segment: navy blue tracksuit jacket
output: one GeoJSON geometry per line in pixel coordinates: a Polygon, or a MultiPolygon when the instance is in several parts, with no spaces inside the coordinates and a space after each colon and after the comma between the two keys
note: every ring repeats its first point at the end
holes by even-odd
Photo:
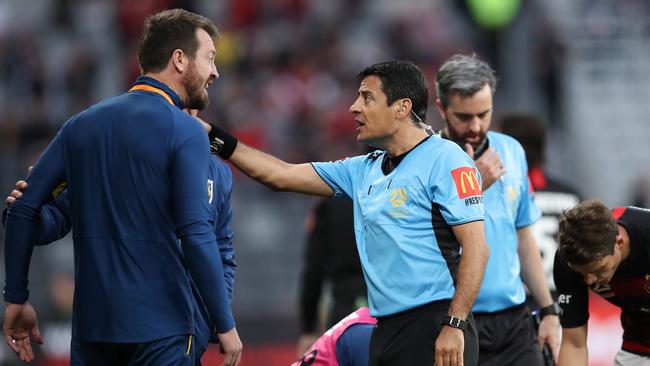
{"type": "Polygon", "coordinates": [[[210,209],[207,184],[210,154],[207,135],[200,124],[182,111],[183,105],[179,97],[166,85],[151,78],[141,77],[136,82],[136,90],[99,103],[73,117],[65,124],[40,158],[27,180],[29,187],[8,211],[5,241],[5,301],[21,303],[28,299],[27,277],[34,238],[35,222],[41,205],[47,201],[53,189],[62,182],[67,182],[72,215],[76,285],[73,318],[73,338],[86,342],[140,343],[176,335],[194,333],[197,314],[190,278],[191,274],[217,332],[224,332],[234,327],[210,209]]]}

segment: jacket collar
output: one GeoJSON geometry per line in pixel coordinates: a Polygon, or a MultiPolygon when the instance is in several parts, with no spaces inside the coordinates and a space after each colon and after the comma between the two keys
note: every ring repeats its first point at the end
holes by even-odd
{"type": "Polygon", "coordinates": [[[167,101],[181,109],[185,108],[184,104],[179,96],[168,86],[162,82],[150,77],[144,76],[139,76],[136,80],[133,86],[129,91],[142,90],[156,93],[164,97],[167,101]]]}

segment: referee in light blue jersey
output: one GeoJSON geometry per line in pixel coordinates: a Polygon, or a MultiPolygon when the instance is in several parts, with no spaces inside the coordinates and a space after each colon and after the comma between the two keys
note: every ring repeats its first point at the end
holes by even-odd
{"type": "Polygon", "coordinates": [[[356,119],[358,140],[384,150],[330,163],[289,164],[238,142],[233,136],[214,126],[210,134],[221,146],[220,154],[248,175],[275,189],[324,196],[339,195],[353,200],[356,241],[368,290],[371,315],[379,319],[371,339],[369,365],[395,365],[424,366],[475,365],[478,356],[476,331],[470,311],[479,288],[488,254],[483,229],[483,208],[480,181],[473,162],[456,144],[428,134],[423,123],[426,117],[428,91],[425,77],[417,66],[407,61],[389,61],[370,66],[357,75],[360,85],[357,98],[350,110],[356,119]]]}
{"type": "Polygon", "coordinates": [[[455,55],[444,63],[439,69],[436,81],[438,98],[436,104],[446,126],[441,136],[460,144],[475,161],[482,178],[485,209],[485,230],[491,254],[486,268],[484,280],[473,310],[478,330],[480,347],[479,364],[485,366],[520,365],[526,366],[543,365],[541,346],[547,343],[556,356],[559,346],[559,308],[552,298],[544,276],[540,254],[531,226],[540,218],[540,212],[534,202],[532,187],[529,185],[527,165],[524,150],[514,138],[497,132],[488,131],[492,120],[492,96],[496,88],[496,78],[492,69],[484,62],[473,56],[455,55]],[[540,312],[543,318],[537,333],[534,328],[533,321],[524,303],[526,298],[524,282],[542,308],[540,312]]]}
{"type": "Polygon", "coordinates": [[[78,354],[72,356],[72,365],[193,365],[195,348],[193,342],[196,318],[190,275],[194,280],[226,354],[224,365],[239,364],[241,345],[230,308],[214,230],[211,224],[207,183],[210,149],[203,127],[181,109],[204,109],[208,103],[207,88],[218,76],[214,63],[216,28],[212,22],[201,16],[179,9],[164,11],[148,18],[139,46],[138,57],[143,74],[128,93],[101,102],[73,117],[64,125],[27,178],[29,188],[9,209],[6,222],[5,255],[6,281],[4,295],[7,306],[4,321],[6,342],[24,361],[33,358],[29,337],[39,338],[35,314],[28,301],[27,276],[33,242],[33,230],[39,209],[60,182],[67,182],[74,230],[75,290],[73,321],[73,339],[79,343],[78,354]]]}

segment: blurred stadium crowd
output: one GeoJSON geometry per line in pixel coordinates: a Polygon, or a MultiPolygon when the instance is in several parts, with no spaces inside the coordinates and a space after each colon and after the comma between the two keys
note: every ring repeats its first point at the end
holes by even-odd
{"type": "MultiPolygon", "coordinates": [[[[600,196],[617,205],[648,205],[648,165],[637,165],[636,172],[622,173],[614,168],[609,173],[619,177],[620,185],[608,187],[621,193],[609,196],[604,188],[592,189],[580,182],[598,179],[591,170],[573,168],[583,166],[595,141],[572,144],[572,139],[588,136],[589,122],[614,129],[629,129],[647,143],[650,133],[645,121],[650,115],[641,98],[621,102],[620,110],[638,111],[628,115],[603,116],[606,122],[593,121],[598,112],[583,115],[579,106],[606,103],[611,99],[577,101],[586,88],[610,90],[618,85],[610,69],[621,65],[616,56],[624,57],[638,38],[647,45],[636,54],[640,62],[629,59],[621,66],[640,74],[650,70],[648,50],[650,6],[643,0],[609,1],[493,1],[496,10],[472,0],[221,0],[1,0],[0,11],[0,193],[8,193],[15,182],[35,160],[67,118],[103,98],[124,92],[139,73],[134,51],[145,16],[165,8],[182,7],[213,19],[220,29],[217,62],[220,78],[210,89],[211,104],[201,117],[225,125],[245,142],[289,161],[331,160],[360,152],[349,108],[357,88],[355,74],[369,64],[388,59],[408,59],[419,65],[432,81],[441,61],[456,52],[476,52],[495,66],[501,80],[495,103],[495,115],[514,110],[536,113],[548,122],[551,132],[549,167],[580,186],[587,197],[600,196]],[[578,84],[574,83],[585,67],[596,73],[578,84]],[[592,62],[582,62],[585,53],[592,62]]],[[[304,233],[303,220],[314,200],[289,194],[274,194],[236,174],[233,196],[235,243],[239,267],[236,283],[234,310],[245,345],[245,363],[257,365],[249,353],[266,349],[264,365],[273,365],[275,354],[290,355],[297,332],[296,293],[304,233]]],[[[31,279],[33,300],[42,315],[47,345],[42,349],[51,359],[43,365],[57,365],[67,352],[66,329],[70,310],[72,263],[71,238],[57,245],[35,251],[31,279]]],[[[442,126],[431,100],[427,122],[437,129],[442,126]]],[[[620,132],[611,132],[617,143],[627,144],[620,132]]],[[[0,346],[0,356],[12,361],[5,348],[0,346]]],[[[647,145],[638,154],[650,156],[647,145]]],[[[638,74],[626,74],[625,78],[636,79],[638,74]]]]}

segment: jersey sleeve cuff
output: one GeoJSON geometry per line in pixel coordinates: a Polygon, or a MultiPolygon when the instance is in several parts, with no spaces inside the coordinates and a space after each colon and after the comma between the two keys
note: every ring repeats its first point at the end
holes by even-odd
{"type": "Polygon", "coordinates": [[[576,320],[578,321],[568,320],[560,318],[560,323],[563,328],[575,328],[580,327],[586,325],[588,321],[588,317],[585,317],[587,318],[576,320]]]}
{"type": "Polygon", "coordinates": [[[323,180],[323,182],[327,184],[332,190],[334,193],[328,198],[332,198],[340,195],[334,187],[324,178],[316,167],[312,161],[310,164],[319,177],[323,180]]]}
{"type": "Polygon", "coordinates": [[[484,221],[484,218],[471,218],[469,219],[461,220],[453,222],[447,222],[448,225],[452,226],[456,226],[479,221],[484,221]]]}

